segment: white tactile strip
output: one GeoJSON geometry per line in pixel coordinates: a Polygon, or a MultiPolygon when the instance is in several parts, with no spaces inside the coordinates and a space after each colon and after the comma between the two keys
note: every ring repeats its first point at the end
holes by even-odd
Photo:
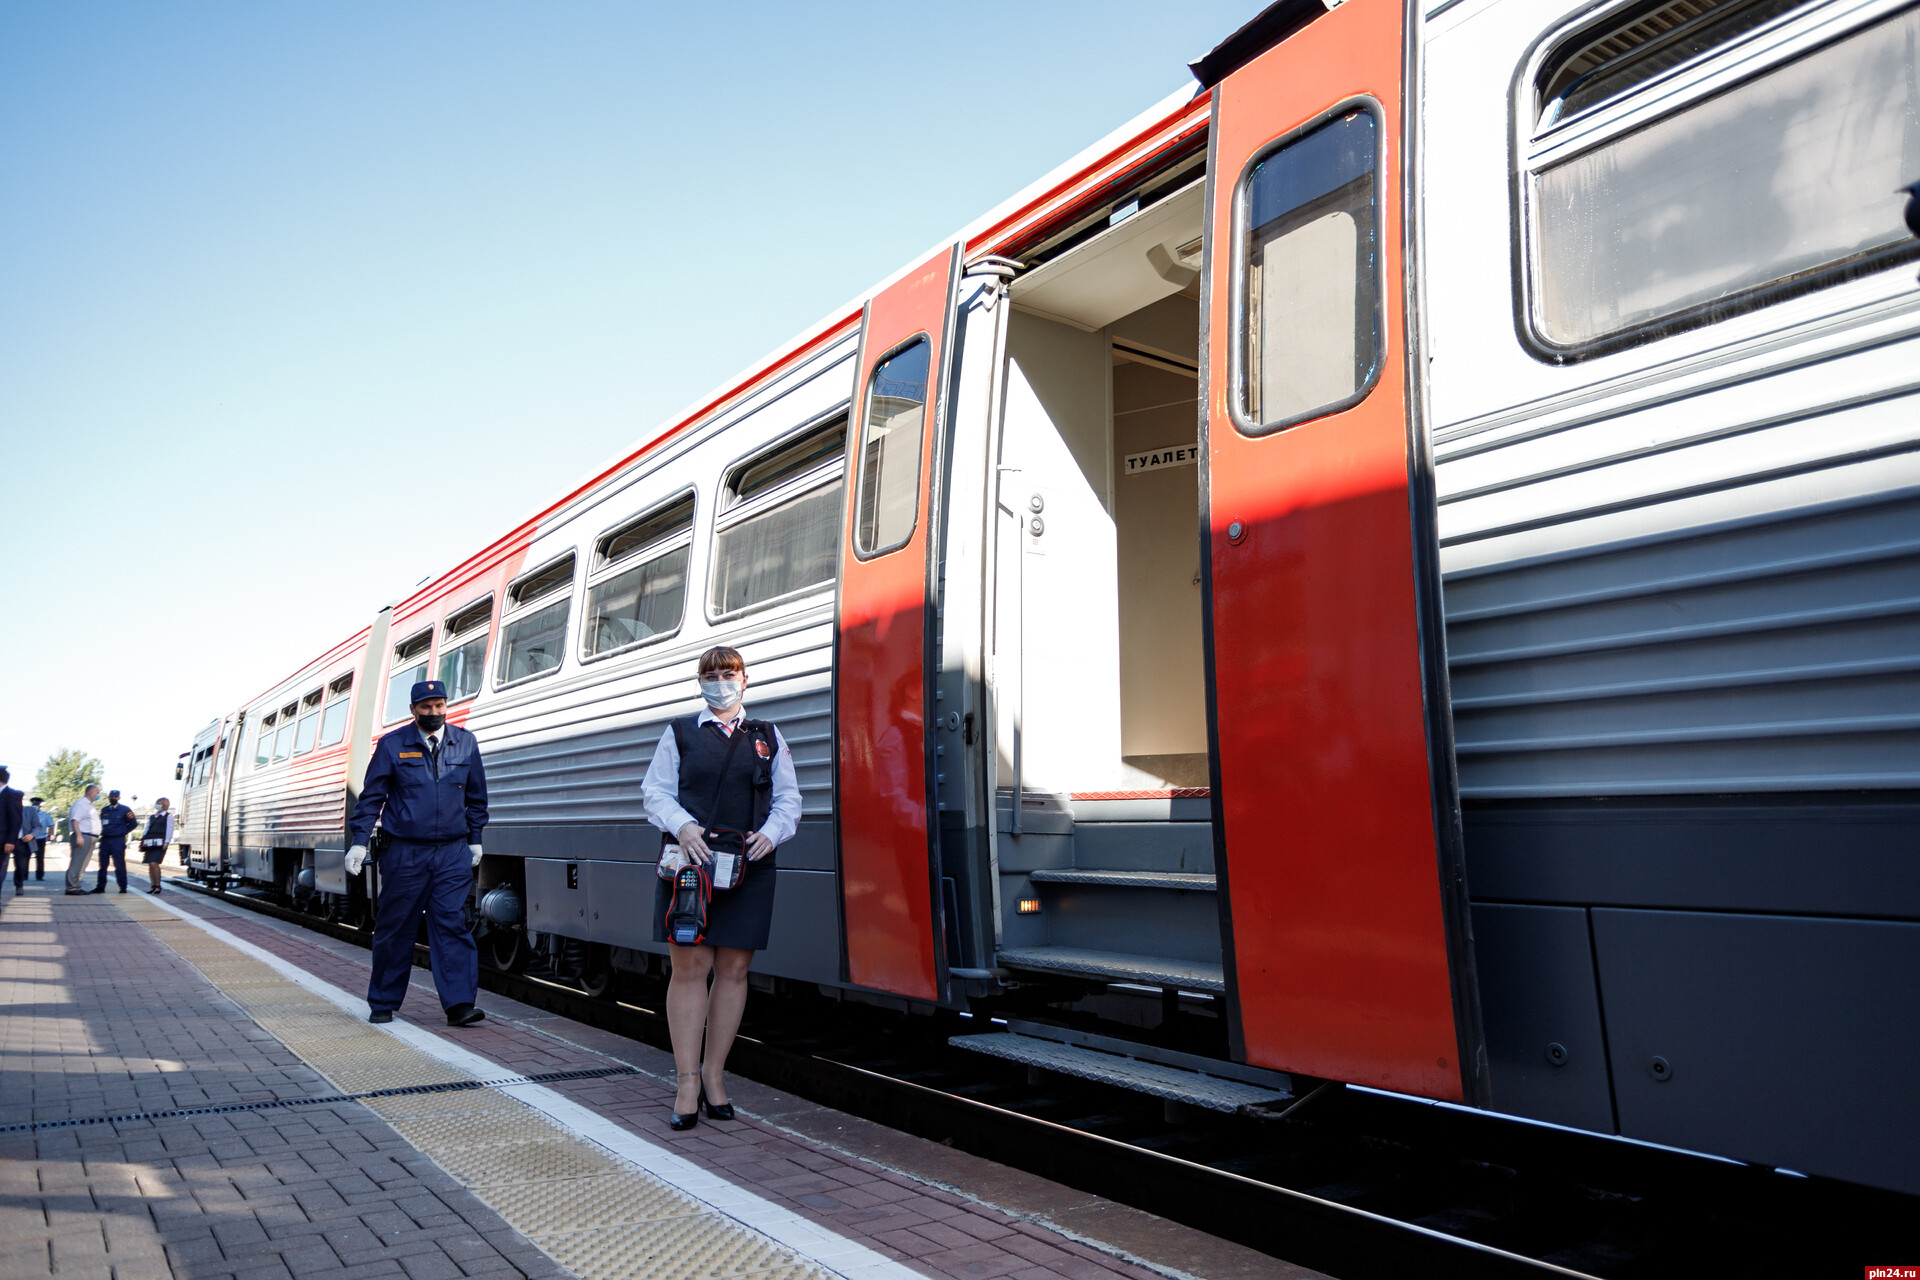
{"type": "MultiPolygon", "coordinates": [[[[680,1156],[650,1142],[541,1084],[496,1085],[495,1091],[527,1105],[573,1135],[592,1144],[726,1218],[764,1236],[800,1260],[774,1269],[775,1274],[801,1273],[815,1266],[847,1280],[926,1280],[922,1274],[734,1184],[680,1156]]],[[[366,1002],[284,959],[160,898],[143,899],[269,968],[297,986],[363,1020],[366,1002]]],[[[515,1074],[494,1061],[399,1018],[376,1029],[447,1067],[479,1079],[515,1074]]],[[[563,1247],[555,1254],[563,1262],[577,1267],[589,1258],[563,1247]]],[[[546,1239],[540,1240],[541,1247],[556,1252],[546,1239]]]]}

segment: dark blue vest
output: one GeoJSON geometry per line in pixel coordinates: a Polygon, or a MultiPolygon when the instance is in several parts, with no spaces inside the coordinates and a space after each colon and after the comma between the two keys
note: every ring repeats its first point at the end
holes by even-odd
{"type": "Polygon", "coordinates": [[[759,829],[769,817],[772,798],[772,767],[777,744],[771,723],[744,719],[735,730],[738,746],[713,724],[699,724],[697,716],[685,716],[673,720],[676,745],[680,753],[678,803],[706,828],[728,828],[748,833],[759,829]]]}

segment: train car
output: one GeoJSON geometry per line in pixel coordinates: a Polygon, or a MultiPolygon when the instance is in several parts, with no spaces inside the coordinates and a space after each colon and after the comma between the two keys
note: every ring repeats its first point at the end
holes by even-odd
{"type": "Polygon", "coordinates": [[[1920,1034],[1920,607],[1920,296],[1898,188],[1920,177],[1920,8],[1887,0],[1438,0],[1282,0],[1192,66],[1198,80],[912,264],[196,740],[247,744],[196,814],[234,828],[240,876],[274,885],[313,862],[321,902],[352,902],[355,886],[322,862],[374,735],[405,719],[404,688],[431,670],[485,750],[493,802],[473,914],[491,964],[542,964],[591,985],[663,965],[648,917],[659,837],[642,819],[639,784],[668,718],[695,709],[693,659],[714,642],[746,652],[753,712],[782,725],[805,798],[800,834],[781,851],[774,935],[754,966],[762,990],[1176,1030],[1197,1054],[1913,1192],[1920,1103],[1905,1056],[1920,1034]],[[356,698],[352,730],[302,772],[300,732],[338,696],[356,698]]]}

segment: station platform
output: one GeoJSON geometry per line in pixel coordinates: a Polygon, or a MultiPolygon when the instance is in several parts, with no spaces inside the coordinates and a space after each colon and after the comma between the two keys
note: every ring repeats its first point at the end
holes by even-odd
{"type": "Polygon", "coordinates": [[[387,1027],[365,1022],[366,951],[184,890],[66,897],[52,877],[0,898],[0,1280],[30,1277],[457,1280],[466,1277],[908,1280],[913,1277],[1034,1280],[1303,1277],[1317,1274],[1156,1217],[729,1076],[740,1119],[676,1134],[667,1129],[673,1063],[665,1052],[483,992],[484,1024],[447,1029],[427,972],[418,969],[401,1015],[387,1027]]]}

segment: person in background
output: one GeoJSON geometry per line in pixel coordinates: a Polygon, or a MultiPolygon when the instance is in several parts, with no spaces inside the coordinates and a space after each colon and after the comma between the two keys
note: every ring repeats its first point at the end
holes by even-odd
{"type": "Polygon", "coordinates": [[[101,824],[99,843],[98,883],[93,893],[105,893],[110,861],[115,872],[119,892],[127,893],[128,883],[125,858],[127,838],[138,824],[132,809],[121,802],[119,790],[110,790],[108,794],[109,804],[98,813],[101,824]]]}
{"type": "MultiPolygon", "coordinates": [[[[44,881],[46,847],[52,833],[52,821],[43,806],[43,798],[36,796],[31,798],[30,803],[23,817],[23,835],[27,836],[34,865],[34,881],[44,881]]],[[[16,850],[16,855],[19,878],[16,882],[17,887],[24,882],[26,854],[16,850]]]]}
{"type": "Polygon", "coordinates": [[[65,876],[66,885],[65,894],[80,895],[88,892],[80,887],[101,831],[101,821],[93,802],[99,796],[100,790],[98,784],[89,784],[81,797],[71,805],[68,816],[70,860],[65,876]]]}
{"type": "Polygon", "coordinates": [[[162,864],[168,847],[173,841],[175,821],[169,798],[163,796],[157,800],[155,810],[149,819],[140,843],[142,859],[150,875],[150,893],[157,894],[162,891],[162,864]]]}
{"type": "Polygon", "coordinates": [[[22,892],[19,881],[24,879],[24,860],[22,856],[25,848],[23,832],[25,806],[20,791],[10,786],[10,772],[0,765],[0,846],[6,855],[12,856],[21,870],[16,882],[16,897],[22,892]]]}

